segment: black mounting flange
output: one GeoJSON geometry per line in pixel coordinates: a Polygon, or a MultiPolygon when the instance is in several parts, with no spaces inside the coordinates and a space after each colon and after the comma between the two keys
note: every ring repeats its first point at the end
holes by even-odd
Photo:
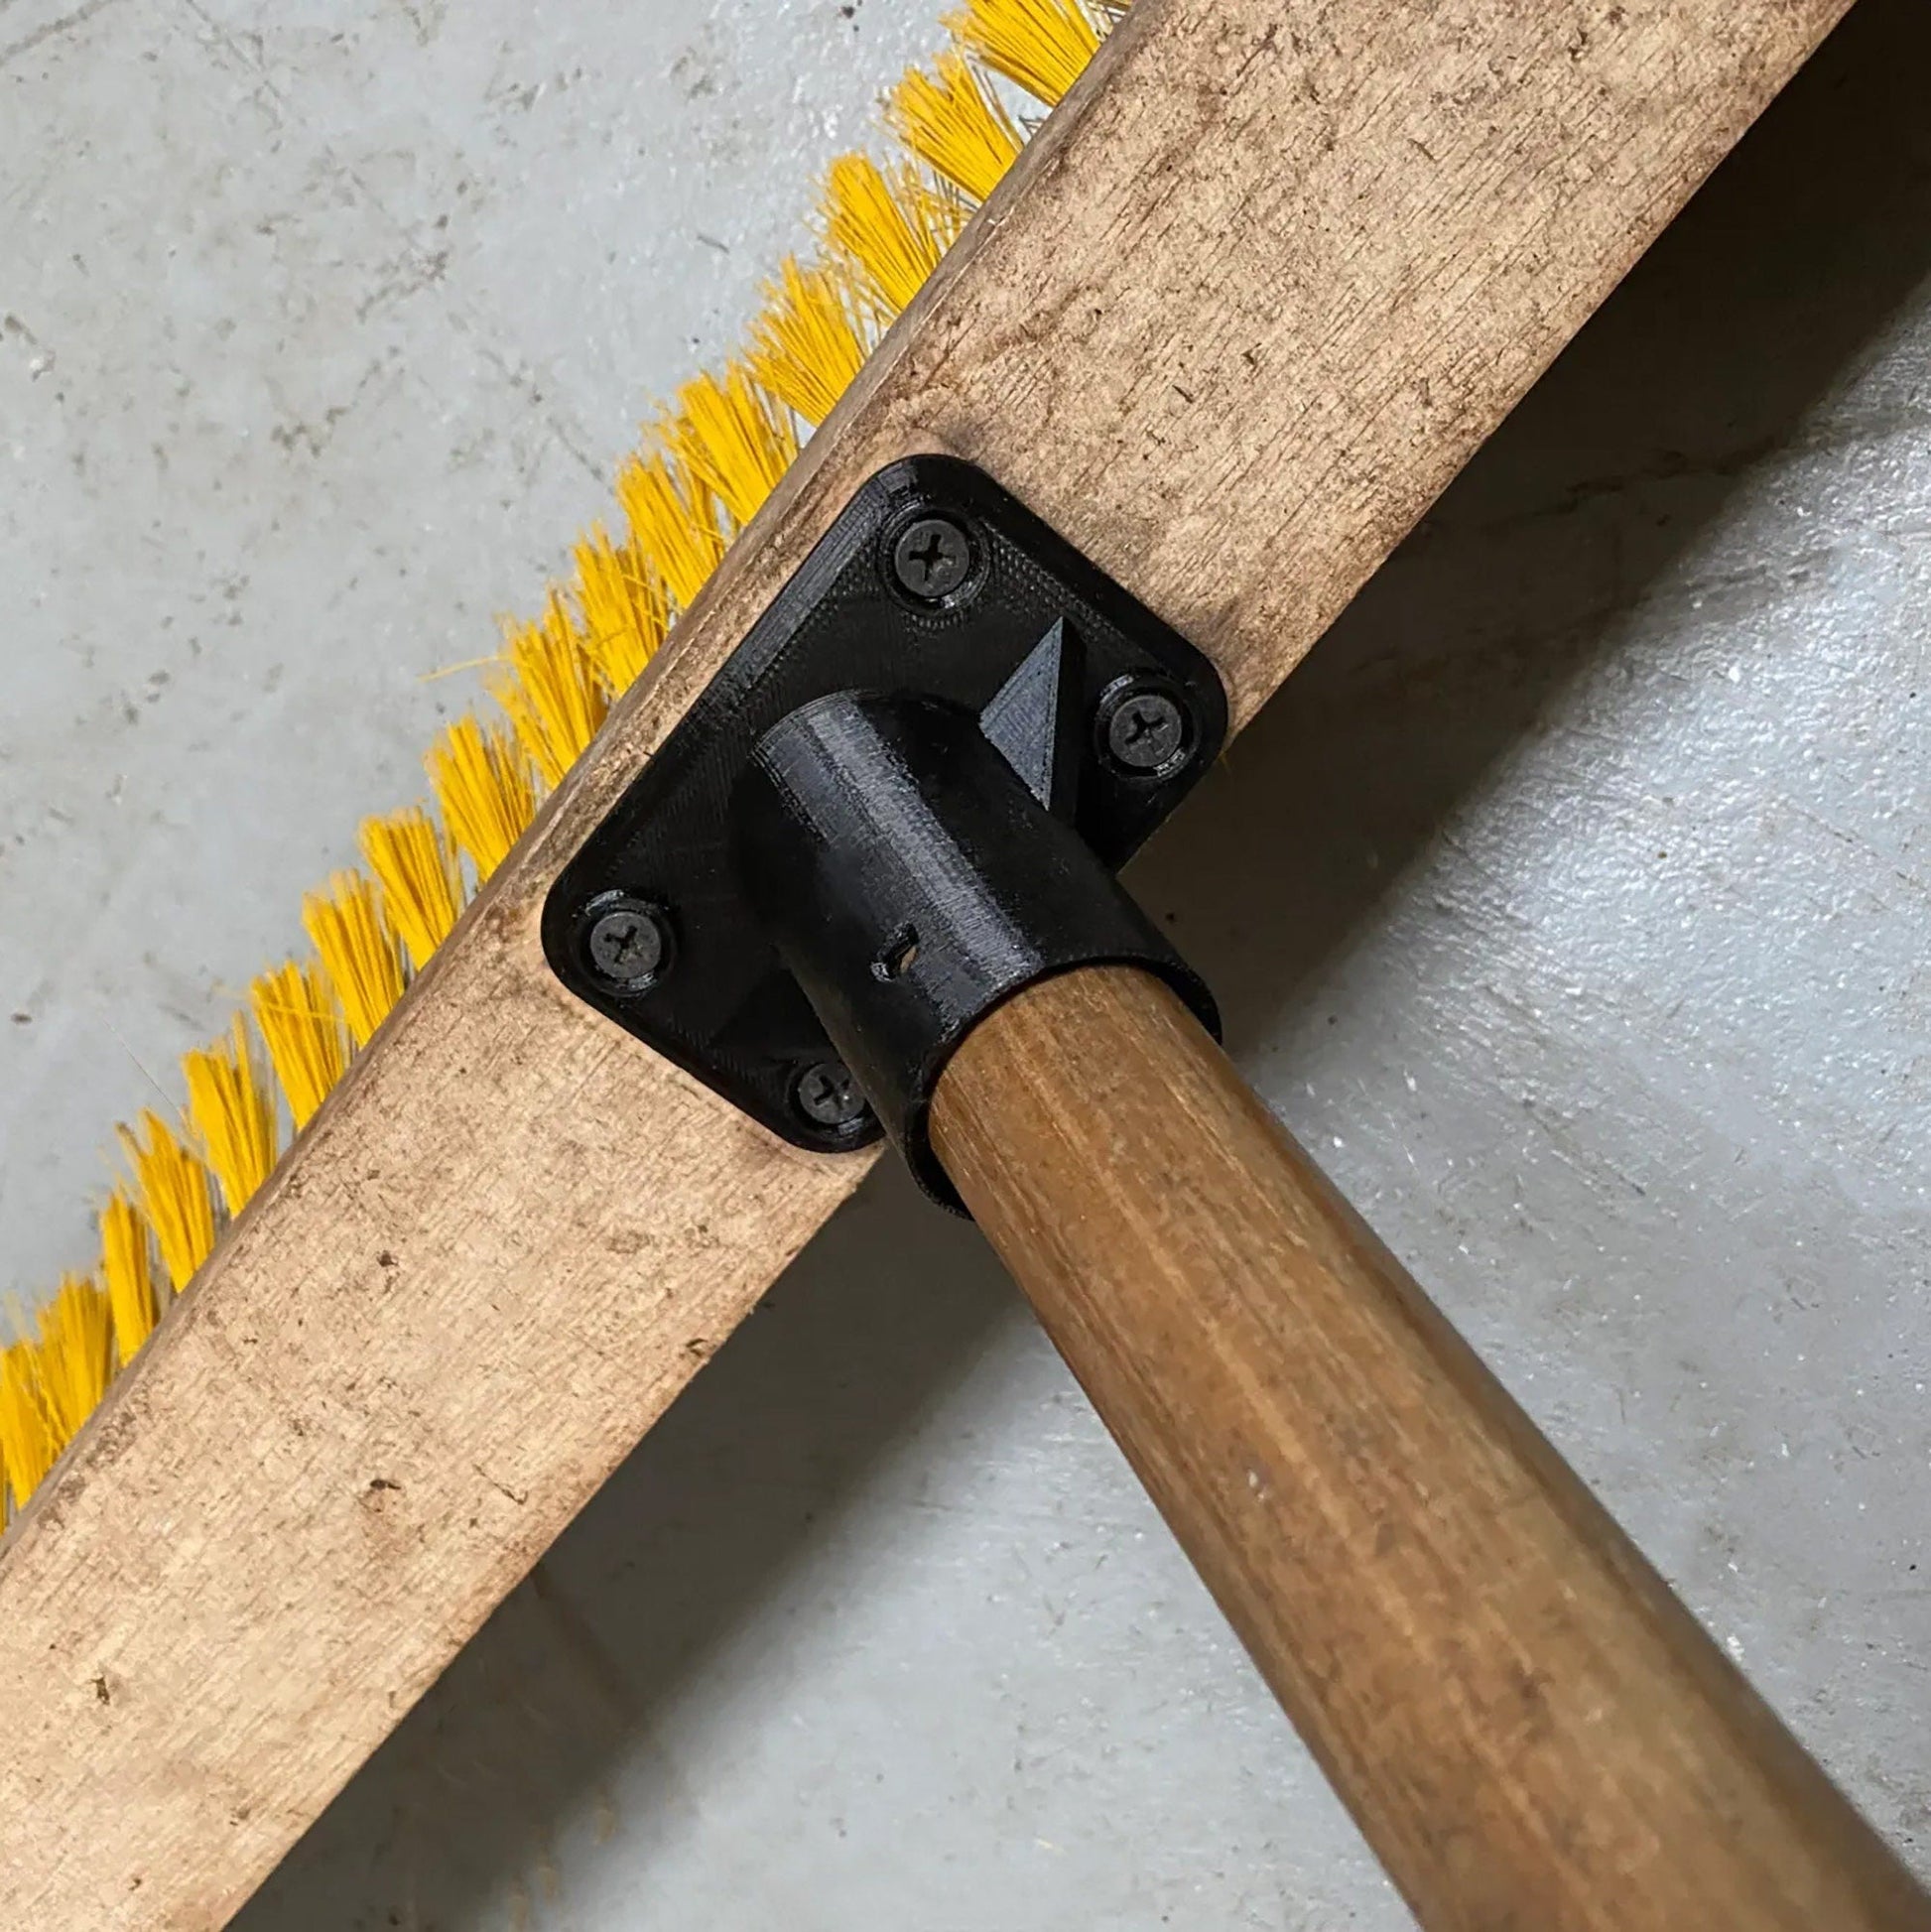
{"type": "Polygon", "coordinates": [[[1225,735],[1225,699],[1213,665],[977,469],[952,458],[914,457],[884,468],[858,491],[553,888],[542,919],[545,950],[559,977],[589,1003],[793,1143],[829,1152],[868,1144],[881,1131],[870,1094],[933,1192],[950,1194],[915,1131],[943,1056],[967,1021],[1022,983],[1089,959],[1129,959],[1165,975],[1210,1020],[1206,992],[1109,879],[1210,766],[1225,735]],[[855,1006],[876,1037],[857,1043],[843,1000],[834,1045],[824,976],[847,954],[870,978],[855,1006]],[[857,797],[882,771],[917,808],[918,826],[881,796],[857,797]],[[968,861],[991,882],[950,893],[943,874],[968,861]],[[997,927],[1009,941],[998,959],[964,960],[997,927]],[[834,861],[864,879],[822,876],[834,861]]]}

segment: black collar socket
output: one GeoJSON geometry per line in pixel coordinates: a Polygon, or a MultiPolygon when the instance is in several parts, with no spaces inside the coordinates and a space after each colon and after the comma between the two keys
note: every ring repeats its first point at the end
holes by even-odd
{"type": "Polygon", "coordinates": [[[1205,984],[1169,946],[1073,826],[1042,805],[966,708],[929,698],[842,691],[802,706],[762,735],[735,784],[731,804],[732,855],[747,901],[884,1127],[928,1195],[964,1212],[928,1136],[933,1092],[953,1051],[1003,1000],[1051,975],[1090,965],[1132,965],[1163,978],[1218,1037],[1219,1013],[1205,984]]]}

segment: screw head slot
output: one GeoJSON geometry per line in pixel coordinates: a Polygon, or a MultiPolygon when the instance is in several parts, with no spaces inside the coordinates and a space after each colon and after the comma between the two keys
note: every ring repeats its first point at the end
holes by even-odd
{"type": "Polygon", "coordinates": [[[890,562],[893,579],[904,593],[923,603],[940,604],[956,597],[971,577],[974,561],[973,545],[966,530],[950,517],[935,514],[916,517],[899,531],[890,549],[890,562]]]}
{"type": "Polygon", "coordinates": [[[640,991],[661,977],[670,961],[671,941],[669,923],[662,909],[624,893],[603,894],[587,908],[588,920],[583,943],[585,956],[592,970],[609,986],[628,992],[640,991]]]}
{"type": "Polygon", "coordinates": [[[837,1129],[850,1127],[867,1116],[869,1106],[848,1069],[838,1060],[824,1060],[805,1067],[793,1085],[794,1105],[805,1119],[820,1128],[837,1129]]]}
{"type": "Polygon", "coordinates": [[[1115,768],[1137,777],[1168,778],[1182,769],[1192,756],[1195,734],[1187,711],[1178,698],[1165,687],[1138,679],[1120,679],[1102,696],[1096,720],[1098,740],[1105,757],[1115,768]]]}

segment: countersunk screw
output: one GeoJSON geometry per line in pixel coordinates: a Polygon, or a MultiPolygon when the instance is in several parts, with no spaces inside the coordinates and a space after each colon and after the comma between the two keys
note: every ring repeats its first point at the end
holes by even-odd
{"type": "Polygon", "coordinates": [[[794,1100],[800,1112],[813,1124],[832,1129],[849,1126],[866,1113],[867,1103],[849,1071],[839,1060],[827,1060],[809,1065],[799,1076],[794,1087],[794,1100]]]}
{"type": "Polygon", "coordinates": [[[914,597],[937,602],[955,593],[966,580],[972,565],[971,546],[964,529],[949,518],[928,515],[910,523],[898,536],[892,550],[892,569],[899,585],[914,597]]]}
{"type": "Polygon", "coordinates": [[[1169,774],[1184,763],[1188,748],[1188,719],[1178,701],[1161,689],[1126,683],[1102,701],[1103,743],[1110,758],[1120,767],[1137,774],[1169,774]]]}
{"type": "Polygon", "coordinates": [[[592,968],[609,984],[629,991],[640,988],[660,974],[669,954],[669,937],[663,916],[654,906],[619,895],[606,902],[598,911],[587,933],[586,950],[592,968]]]}

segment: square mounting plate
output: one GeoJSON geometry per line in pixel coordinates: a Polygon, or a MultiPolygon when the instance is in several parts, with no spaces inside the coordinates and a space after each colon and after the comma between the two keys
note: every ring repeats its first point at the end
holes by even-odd
{"type": "Polygon", "coordinates": [[[822,1152],[867,1145],[879,1132],[871,1114],[825,1125],[801,1101],[801,1083],[837,1060],[819,1020],[771,947],[740,891],[730,851],[729,801],[735,779],[761,733],[803,704],[839,690],[913,692],[985,712],[1056,626],[1070,666],[1066,704],[1073,720],[1053,798],[1098,855],[1116,870],[1209,768],[1225,737],[1226,702],[1214,665],[980,471],[954,458],[919,456],[888,465],[860,488],[553,887],[543,915],[543,944],[554,970],[579,996],[789,1141],[822,1152]],[[1121,757],[1108,722],[1125,697],[1167,699],[1184,719],[1180,751],[1143,768],[1121,757]],[[635,908],[648,925],[645,971],[610,972],[591,938],[612,907],[635,908]]]}

